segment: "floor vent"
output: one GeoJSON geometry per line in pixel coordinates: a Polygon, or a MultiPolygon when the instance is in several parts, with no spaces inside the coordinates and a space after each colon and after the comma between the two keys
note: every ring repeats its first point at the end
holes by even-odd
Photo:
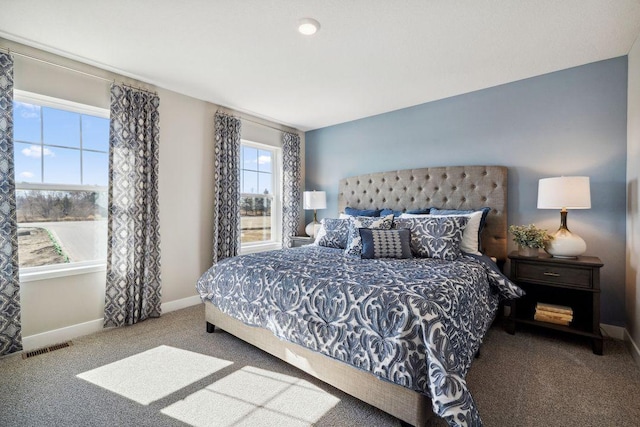
{"type": "Polygon", "coordinates": [[[22,354],[22,358],[25,359],[37,356],[43,354],[47,353],[64,348],[70,347],[73,343],[70,341],[62,343],[56,344],[51,346],[38,349],[29,351],[22,354]]]}

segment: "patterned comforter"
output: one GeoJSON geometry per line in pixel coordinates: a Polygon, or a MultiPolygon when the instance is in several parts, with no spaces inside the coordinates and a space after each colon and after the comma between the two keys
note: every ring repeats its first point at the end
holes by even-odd
{"type": "Polygon", "coordinates": [[[342,250],[313,246],[302,247],[229,258],[218,262],[197,281],[197,288],[203,300],[209,300],[223,312],[250,325],[267,328],[280,338],[306,347],[370,372],[379,377],[425,394],[432,399],[434,412],[445,419],[451,425],[482,425],[474,402],[466,386],[465,377],[477,350],[496,313],[500,298],[516,298],[524,293],[498,271],[488,258],[466,255],[454,261],[420,258],[399,260],[383,259],[362,259],[344,256],[342,250]]]}

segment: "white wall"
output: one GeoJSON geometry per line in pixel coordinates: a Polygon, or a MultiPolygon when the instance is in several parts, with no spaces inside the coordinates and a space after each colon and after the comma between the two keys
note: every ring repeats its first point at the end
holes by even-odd
{"type": "MultiPolygon", "coordinates": [[[[160,148],[159,187],[163,312],[200,302],[194,287],[196,281],[211,265],[213,213],[214,115],[219,106],[160,88],[150,87],[115,74],[15,43],[0,38],[0,46],[96,75],[103,76],[109,80],[101,80],[16,55],[14,71],[15,88],[109,109],[109,86],[113,79],[158,91],[160,99],[160,148]]],[[[23,335],[27,349],[50,344],[85,333],[100,329],[104,306],[105,272],[93,273],[21,283],[21,296],[23,335]]],[[[281,132],[258,123],[280,128],[277,124],[227,110],[243,117],[243,137],[258,142],[277,145],[281,137],[281,132]]]]}
{"type": "Polygon", "coordinates": [[[635,42],[628,56],[628,103],[627,118],[628,122],[627,131],[627,228],[626,265],[626,315],[627,323],[626,327],[631,340],[631,351],[639,365],[640,363],[640,305],[640,214],[638,209],[640,196],[640,187],[639,183],[640,177],[640,36],[635,42]]]}
{"type": "Polygon", "coordinates": [[[196,295],[195,284],[198,277],[211,265],[213,201],[213,162],[214,146],[213,142],[215,105],[164,90],[158,90],[160,101],[160,147],[159,188],[162,279],[163,286],[162,295],[163,302],[178,300],[196,295]]]}

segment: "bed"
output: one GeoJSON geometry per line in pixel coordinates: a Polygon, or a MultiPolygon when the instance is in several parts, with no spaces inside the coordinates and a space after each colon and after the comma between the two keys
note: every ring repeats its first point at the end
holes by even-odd
{"type": "MultiPolygon", "coordinates": [[[[422,427],[433,414],[432,408],[451,425],[481,425],[481,420],[465,384],[464,377],[497,311],[500,299],[518,297],[522,292],[506,279],[486,257],[465,255],[451,261],[433,258],[391,260],[383,258],[367,260],[346,256],[342,250],[317,245],[238,257],[218,262],[200,278],[196,287],[205,302],[207,332],[213,332],[216,326],[272,354],[333,386],[391,414],[408,424],[422,427]]],[[[343,179],[339,184],[338,208],[385,208],[402,211],[431,207],[460,210],[490,208],[482,234],[482,252],[502,263],[506,257],[506,213],[507,169],[500,166],[459,166],[426,168],[370,174],[343,179]]]]}

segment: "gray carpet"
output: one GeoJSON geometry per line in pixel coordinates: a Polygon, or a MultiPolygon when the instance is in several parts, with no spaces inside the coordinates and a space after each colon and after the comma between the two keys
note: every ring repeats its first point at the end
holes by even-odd
{"type": "MultiPolygon", "coordinates": [[[[24,360],[19,355],[0,358],[0,426],[183,426],[188,425],[161,412],[177,402],[186,401],[206,388],[242,369],[258,369],[302,379],[340,400],[337,404],[323,413],[314,426],[400,426],[394,418],[324,384],[278,360],[225,333],[206,334],[204,324],[204,309],[202,305],[174,312],[130,327],[107,331],[74,340],[73,346],[24,360]],[[75,376],[160,346],[169,346],[233,362],[217,371],[147,405],[138,403],[75,376]]],[[[488,333],[479,359],[474,362],[467,379],[486,426],[637,426],[640,418],[640,372],[622,342],[605,340],[605,356],[592,355],[588,341],[545,332],[539,329],[521,330],[514,336],[507,335],[498,323],[488,333]]],[[[228,407],[221,405],[206,411],[207,421],[214,425],[221,417],[216,411],[229,411],[228,407]]],[[[442,420],[434,419],[431,426],[444,426],[442,420]]],[[[247,396],[255,394],[257,389],[247,389],[247,396]]]]}

